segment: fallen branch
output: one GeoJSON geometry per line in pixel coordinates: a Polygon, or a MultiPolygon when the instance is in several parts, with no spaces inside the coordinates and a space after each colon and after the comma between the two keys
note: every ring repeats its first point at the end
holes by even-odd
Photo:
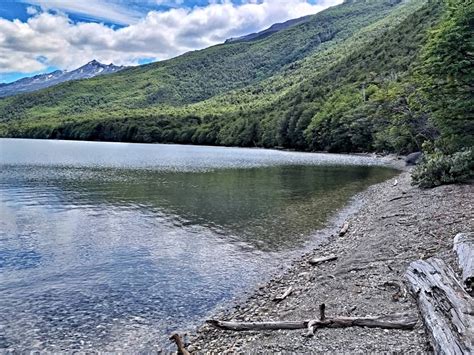
{"type": "Polygon", "coordinates": [[[329,256],[318,258],[314,258],[309,261],[310,264],[314,266],[325,262],[336,260],[338,257],[335,255],[329,255],[329,256]]]}
{"type": "Polygon", "coordinates": [[[177,346],[177,351],[178,355],[190,355],[190,352],[186,349],[182,340],[179,334],[175,333],[169,339],[175,342],[177,346]]]}
{"type": "MultiPolygon", "coordinates": [[[[315,332],[317,328],[318,322],[315,320],[310,320],[308,324],[308,330],[306,334],[304,334],[304,336],[309,337],[313,337],[315,332]]],[[[325,305],[324,303],[319,306],[320,316],[320,321],[324,321],[326,319],[325,310],[325,305]]]]}
{"type": "Polygon", "coordinates": [[[206,322],[217,328],[227,330],[240,331],[257,330],[261,331],[270,330],[286,330],[303,329],[308,327],[309,321],[279,321],[257,322],[239,322],[227,321],[211,320],[207,320],[206,322]]]}
{"type": "Polygon", "coordinates": [[[381,219],[384,219],[396,217],[411,217],[415,216],[413,214],[409,215],[411,214],[401,213],[394,213],[396,214],[388,215],[381,216],[381,219]]]}
{"type": "Polygon", "coordinates": [[[311,326],[316,329],[319,328],[342,328],[355,326],[375,328],[394,329],[400,329],[409,330],[414,328],[417,322],[417,317],[412,315],[400,314],[394,314],[394,315],[374,317],[327,317],[322,320],[288,321],[249,322],[239,322],[229,321],[209,320],[206,322],[217,328],[226,330],[241,331],[255,331],[278,330],[284,330],[307,329],[311,326]]]}
{"type": "Polygon", "coordinates": [[[346,234],[349,228],[349,223],[347,222],[345,222],[341,229],[339,233],[339,236],[342,236],[346,234]]]}
{"type": "Polygon", "coordinates": [[[308,337],[313,337],[316,330],[315,327],[317,323],[317,320],[312,320],[308,322],[307,331],[303,336],[308,337]]]}
{"type": "Polygon", "coordinates": [[[287,289],[286,289],[284,293],[278,296],[274,297],[273,301],[281,301],[288,297],[293,291],[293,289],[291,286],[287,289]]]}
{"type": "Polygon", "coordinates": [[[412,195],[400,195],[402,196],[398,196],[388,200],[388,202],[391,202],[401,199],[413,197],[412,195]]]}
{"type": "Polygon", "coordinates": [[[411,263],[405,275],[409,283],[411,292],[417,301],[424,323],[430,336],[435,353],[440,354],[467,354],[471,353],[474,340],[472,329],[474,322],[472,314],[474,307],[473,299],[467,293],[456,279],[454,273],[442,260],[432,258],[424,261],[420,260],[411,263]]]}
{"type": "Polygon", "coordinates": [[[454,250],[458,257],[458,262],[459,266],[462,271],[462,280],[467,290],[472,294],[474,287],[474,233],[460,233],[455,236],[454,241],[454,250]]]}

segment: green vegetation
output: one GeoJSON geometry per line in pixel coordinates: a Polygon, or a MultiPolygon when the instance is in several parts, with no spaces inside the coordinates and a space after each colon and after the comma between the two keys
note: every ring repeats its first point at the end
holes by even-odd
{"type": "Polygon", "coordinates": [[[462,182],[474,179],[474,117],[473,113],[474,101],[474,5],[471,1],[451,0],[445,0],[445,10],[440,24],[431,32],[428,43],[423,49],[418,70],[420,87],[425,97],[426,106],[430,108],[430,117],[439,133],[433,142],[427,141],[424,146],[425,156],[422,164],[413,172],[413,181],[423,187],[431,187],[449,183],[462,182]]]}
{"type": "Polygon", "coordinates": [[[422,164],[416,167],[413,172],[412,176],[414,183],[422,187],[431,187],[458,182],[463,182],[471,180],[474,176],[473,174],[474,168],[474,150],[468,149],[448,155],[439,150],[436,150],[426,155],[422,164]]]}
{"type": "Polygon", "coordinates": [[[186,54],[170,60],[125,70],[113,75],[67,83],[34,93],[21,95],[0,100],[0,136],[200,144],[272,147],[333,152],[355,152],[372,151],[406,153],[421,149],[425,142],[436,142],[435,150],[451,157],[464,148],[473,146],[473,30],[474,6],[470,0],[416,0],[404,2],[397,0],[371,0],[367,1],[349,1],[312,16],[310,20],[257,41],[224,44],[186,54]]]}

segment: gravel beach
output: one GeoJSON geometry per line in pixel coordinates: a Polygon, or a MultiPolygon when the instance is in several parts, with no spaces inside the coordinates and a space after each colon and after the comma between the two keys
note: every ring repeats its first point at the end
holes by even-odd
{"type": "MultiPolygon", "coordinates": [[[[414,299],[408,294],[399,291],[397,285],[404,287],[404,274],[411,261],[437,256],[452,264],[454,256],[452,251],[453,239],[458,232],[474,231],[474,188],[472,184],[443,186],[427,190],[411,186],[410,171],[403,171],[396,177],[371,187],[359,196],[363,206],[346,219],[350,229],[343,236],[339,236],[340,226],[328,232],[331,236],[313,250],[294,261],[291,267],[256,290],[246,299],[232,308],[215,314],[212,318],[222,320],[247,321],[306,320],[319,318],[319,305],[325,303],[327,316],[374,316],[404,313],[418,314],[414,299]],[[308,262],[313,258],[332,255],[338,256],[336,260],[313,266],[308,262]],[[293,291],[288,297],[279,302],[274,302],[274,297],[280,295],[292,285],[293,291]]],[[[190,339],[189,351],[199,353],[256,353],[295,352],[299,353],[318,352],[356,353],[379,352],[429,352],[430,348],[421,319],[413,331],[354,327],[339,329],[318,329],[312,338],[303,337],[305,330],[252,331],[236,332],[217,329],[207,324],[203,325],[190,339]]]]}

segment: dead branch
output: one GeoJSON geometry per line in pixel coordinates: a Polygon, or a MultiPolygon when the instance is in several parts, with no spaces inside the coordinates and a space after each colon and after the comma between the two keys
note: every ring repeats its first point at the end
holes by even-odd
{"type": "Polygon", "coordinates": [[[394,214],[381,216],[381,219],[384,219],[398,217],[412,217],[415,215],[411,214],[401,213],[396,213],[394,214]]]}
{"type": "Polygon", "coordinates": [[[325,305],[324,303],[319,306],[320,316],[320,321],[324,321],[326,319],[325,310],[325,305]]]}
{"type": "Polygon", "coordinates": [[[339,233],[339,236],[342,236],[346,234],[349,228],[349,223],[347,222],[345,222],[341,229],[339,233]]]}
{"type": "Polygon", "coordinates": [[[274,297],[273,301],[281,301],[288,297],[293,291],[293,287],[289,286],[288,289],[286,289],[284,293],[278,296],[274,297]]]}
{"type": "Polygon", "coordinates": [[[388,202],[391,202],[401,199],[413,197],[412,195],[400,195],[402,196],[398,196],[388,200],[388,202]]]}
{"type": "Polygon", "coordinates": [[[217,320],[209,320],[206,322],[217,328],[226,330],[241,331],[253,331],[282,330],[309,329],[311,326],[313,329],[322,328],[342,328],[355,326],[375,328],[394,329],[401,329],[408,330],[413,329],[417,322],[417,317],[412,315],[400,314],[394,314],[394,315],[374,317],[327,317],[323,320],[287,321],[248,322],[221,321],[217,320]]]}
{"type": "Polygon", "coordinates": [[[190,355],[190,353],[185,347],[180,335],[176,333],[169,338],[170,340],[175,342],[177,347],[177,351],[178,355],[190,355]]]}
{"type": "Polygon", "coordinates": [[[316,320],[312,320],[308,322],[307,331],[303,336],[308,337],[313,337],[315,332],[315,326],[317,322],[316,320]]]}
{"type": "Polygon", "coordinates": [[[318,258],[314,258],[309,261],[310,264],[314,266],[322,263],[332,261],[337,259],[338,257],[335,255],[329,255],[329,256],[318,258]]]}

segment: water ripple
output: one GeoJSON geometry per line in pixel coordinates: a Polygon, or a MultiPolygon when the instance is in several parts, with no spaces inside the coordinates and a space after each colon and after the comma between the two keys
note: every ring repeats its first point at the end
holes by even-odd
{"type": "Polygon", "coordinates": [[[166,334],[177,329],[191,329],[218,306],[240,295],[287,261],[288,256],[304,247],[314,231],[323,226],[330,216],[356,193],[371,184],[393,176],[392,170],[376,166],[379,162],[369,158],[282,152],[248,149],[155,145],[18,140],[0,139],[0,349],[62,351],[152,351],[169,344],[166,334]]]}

